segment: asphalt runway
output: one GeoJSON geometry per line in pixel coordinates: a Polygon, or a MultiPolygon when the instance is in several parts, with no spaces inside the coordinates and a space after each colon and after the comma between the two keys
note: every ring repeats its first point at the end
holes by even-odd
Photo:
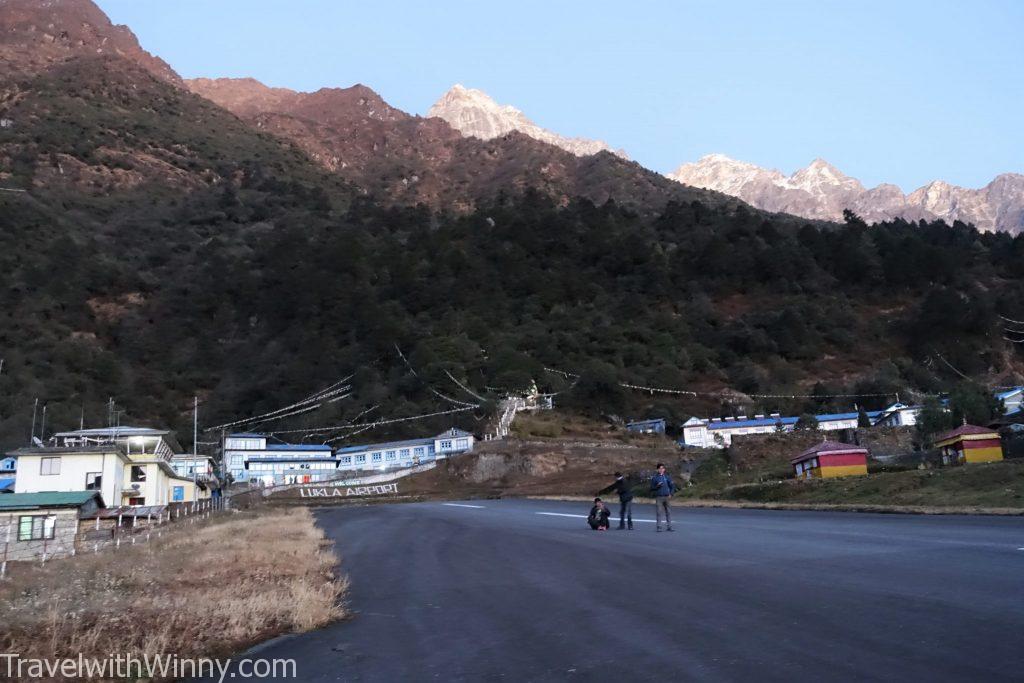
{"type": "Polygon", "coordinates": [[[593,532],[584,523],[588,504],[519,499],[323,508],[316,511],[318,521],[335,542],[351,584],[349,603],[353,618],[316,632],[282,639],[260,649],[258,657],[295,657],[300,681],[552,680],[623,681],[983,681],[1024,680],[1024,518],[935,516],[713,509],[675,509],[675,533],[654,533],[653,505],[637,505],[635,531],[593,532]]]}

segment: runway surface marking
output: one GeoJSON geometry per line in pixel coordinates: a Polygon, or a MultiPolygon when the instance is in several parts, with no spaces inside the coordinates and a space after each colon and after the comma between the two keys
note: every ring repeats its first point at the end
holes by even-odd
{"type": "MultiPolygon", "coordinates": [[[[545,512],[535,512],[535,514],[539,515],[563,517],[578,518],[587,519],[589,515],[563,513],[545,512]]],[[[644,519],[633,519],[634,522],[652,523],[656,523],[656,520],[644,519]]]]}
{"type": "Polygon", "coordinates": [[[479,505],[464,504],[454,503],[442,503],[442,505],[456,507],[483,509],[485,508],[485,506],[479,505]]]}

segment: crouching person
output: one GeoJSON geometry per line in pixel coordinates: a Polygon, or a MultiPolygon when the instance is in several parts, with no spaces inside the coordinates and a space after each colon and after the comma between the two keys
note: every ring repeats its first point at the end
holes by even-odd
{"type": "Polygon", "coordinates": [[[588,523],[593,530],[604,531],[608,530],[610,513],[600,498],[595,498],[593,506],[588,516],[588,523]]]}

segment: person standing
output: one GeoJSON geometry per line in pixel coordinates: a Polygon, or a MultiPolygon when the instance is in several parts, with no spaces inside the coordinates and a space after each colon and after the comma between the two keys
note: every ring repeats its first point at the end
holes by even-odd
{"type": "Polygon", "coordinates": [[[670,505],[670,498],[677,490],[676,486],[666,471],[665,464],[657,463],[657,472],[650,481],[650,492],[655,499],[656,511],[656,532],[662,531],[661,522],[662,513],[664,513],[667,531],[674,531],[671,524],[670,505]]]}
{"type": "Polygon", "coordinates": [[[599,496],[613,491],[618,494],[620,505],[620,522],[617,528],[620,530],[626,529],[633,530],[632,509],[632,505],[633,495],[625,481],[623,474],[617,471],[614,475],[616,478],[612,484],[598,492],[599,496]]]}

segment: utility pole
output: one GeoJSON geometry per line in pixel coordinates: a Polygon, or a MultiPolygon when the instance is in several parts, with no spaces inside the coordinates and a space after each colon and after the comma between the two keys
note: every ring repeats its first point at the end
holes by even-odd
{"type": "Polygon", "coordinates": [[[197,469],[198,455],[198,397],[194,396],[194,424],[193,457],[192,463],[193,475],[193,500],[196,496],[197,469]]]}
{"type": "Polygon", "coordinates": [[[34,402],[33,412],[32,419],[32,428],[29,445],[31,446],[34,445],[33,440],[35,437],[35,433],[36,417],[39,399],[37,397],[34,402]]]}
{"type": "Polygon", "coordinates": [[[40,440],[45,443],[45,432],[47,409],[47,404],[48,403],[44,402],[42,413],[42,417],[40,435],[40,440]]]}

